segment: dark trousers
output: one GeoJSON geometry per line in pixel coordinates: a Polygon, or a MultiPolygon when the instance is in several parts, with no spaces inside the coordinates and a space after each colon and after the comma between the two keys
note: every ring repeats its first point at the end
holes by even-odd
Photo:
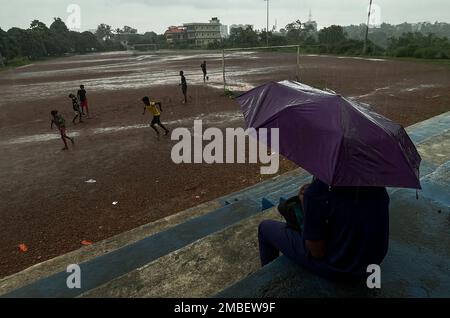
{"type": "Polygon", "coordinates": [[[185,102],[187,102],[187,86],[184,86],[183,84],[182,89],[182,94],[183,92],[185,102]]]}
{"type": "Polygon", "coordinates": [[[365,273],[356,274],[340,273],[331,270],[326,263],[312,260],[306,247],[301,233],[288,227],[286,223],[270,220],[265,220],[259,226],[258,233],[260,258],[262,266],[266,265],[279,257],[280,252],[289,259],[310,271],[329,280],[336,281],[351,281],[358,282],[365,281],[366,277],[365,273]]]}
{"type": "Polygon", "coordinates": [[[279,257],[280,252],[293,261],[300,264],[305,264],[307,261],[307,253],[304,245],[304,241],[300,232],[287,227],[286,223],[270,220],[266,220],[261,223],[258,230],[259,246],[261,264],[264,266],[279,257]]]}

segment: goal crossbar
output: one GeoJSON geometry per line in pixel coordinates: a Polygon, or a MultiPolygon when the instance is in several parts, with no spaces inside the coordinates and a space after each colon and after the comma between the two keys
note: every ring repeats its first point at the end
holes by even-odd
{"type": "Polygon", "coordinates": [[[272,46],[266,47],[268,46],[260,47],[252,47],[238,48],[234,48],[224,49],[222,50],[226,52],[231,51],[235,51],[254,50],[261,50],[265,49],[282,48],[300,48],[300,45],[286,45],[284,46],[272,46]]]}

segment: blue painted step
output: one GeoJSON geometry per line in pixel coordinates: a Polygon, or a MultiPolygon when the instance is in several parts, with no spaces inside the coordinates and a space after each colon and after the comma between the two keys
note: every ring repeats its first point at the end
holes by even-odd
{"type": "Polygon", "coordinates": [[[235,202],[239,200],[247,198],[251,198],[255,200],[259,200],[273,193],[278,192],[282,193],[286,192],[286,189],[293,186],[298,188],[301,184],[305,183],[310,178],[308,173],[304,172],[299,174],[296,176],[291,176],[286,178],[282,177],[276,180],[272,180],[264,182],[257,186],[249,189],[226,197],[218,201],[226,203],[235,202]]]}
{"type": "Polygon", "coordinates": [[[291,176],[286,178],[285,177],[281,177],[277,179],[273,180],[269,180],[252,187],[243,190],[232,194],[222,198],[218,201],[228,204],[232,202],[235,202],[242,199],[251,197],[252,198],[257,198],[261,197],[266,193],[272,189],[286,186],[286,184],[289,184],[295,180],[295,177],[291,176]]]}
{"type": "Polygon", "coordinates": [[[423,195],[431,199],[436,202],[440,203],[447,207],[450,207],[450,186],[449,182],[450,178],[450,161],[448,161],[440,166],[433,172],[422,178],[421,182],[423,187],[423,195]]]}
{"type": "Polygon", "coordinates": [[[260,211],[260,204],[252,200],[245,200],[223,207],[205,215],[198,217],[119,249],[80,264],[82,276],[81,289],[67,289],[66,280],[69,274],[64,271],[42,279],[2,296],[3,297],[74,297],[145,265],[161,257],[186,246],[202,238],[236,223],[255,214],[260,211]]]}
{"type": "Polygon", "coordinates": [[[268,192],[262,199],[262,209],[265,210],[273,207],[274,206],[278,205],[281,200],[285,200],[298,194],[300,186],[306,183],[311,182],[311,177],[310,175],[306,177],[299,178],[290,184],[283,187],[272,192],[268,192]]]}
{"type": "Polygon", "coordinates": [[[417,124],[407,129],[408,134],[413,142],[417,145],[429,139],[434,136],[439,135],[443,133],[449,129],[450,125],[450,111],[441,115],[432,118],[423,122],[417,124]]]}

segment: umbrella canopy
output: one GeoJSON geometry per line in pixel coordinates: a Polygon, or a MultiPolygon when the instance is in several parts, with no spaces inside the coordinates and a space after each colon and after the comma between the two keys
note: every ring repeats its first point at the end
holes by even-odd
{"type": "Polygon", "coordinates": [[[269,83],[256,88],[238,97],[248,128],[279,128],[279,153],[331,186],[381,186],[400,187],[420,189],[419,170],[421,159],[413,143],[402,126],[384,117],[353,101],[331,92],[319,90],[297,82],[285,81],[269,83]]]}

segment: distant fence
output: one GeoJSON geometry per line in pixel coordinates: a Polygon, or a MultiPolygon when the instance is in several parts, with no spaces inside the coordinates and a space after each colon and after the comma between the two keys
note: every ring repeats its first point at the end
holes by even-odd
{"type": "Polygon", "coordinates": [[[138,51],[155,51],[159,50],[159,46],[156,44],[133,44],[135,45],[131,45],[132,49],[138,51]]]}

